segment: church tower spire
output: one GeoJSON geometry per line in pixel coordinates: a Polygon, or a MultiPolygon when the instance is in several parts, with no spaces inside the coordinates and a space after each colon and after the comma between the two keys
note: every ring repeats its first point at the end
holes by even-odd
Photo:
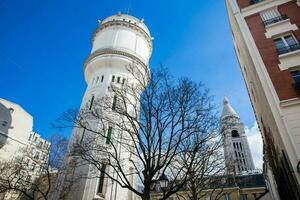
{"type": "Polygon", "coordinates": [[[227,97],[225,97],[223,103],[223,109],[221,117],[222,130],[221,128],[222,133],[224,148],[225,161],[228,174],[229,173],[234,173],[238,174],[244,171],[253,170],[254,168],[253,159],[250,150],[246,134],[245,135],[244,124],[240,120],[240,118],[235,110],[231,106],[227,97]]]}

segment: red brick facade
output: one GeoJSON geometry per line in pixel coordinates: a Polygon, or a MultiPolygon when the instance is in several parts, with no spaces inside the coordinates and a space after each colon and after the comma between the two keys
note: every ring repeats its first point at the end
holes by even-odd
{"type": "MultiPolygon", "coordinates": [[[[245,19],[252,34],[258,49],[269,74],[275,89],[277,93],[280,100],[285,100],[298,97],[298,93],[296,91],[293,86],[293,80],[288,70],[280,71],[279,65],[280,63],[275,45],[273,38],[267,39],[264,33],[266,32],[261,18],[259,14],[254,15],[250,16],[245,19]]],[[[296,3],[296,1],[292,1],[285,4],[278,6],[278,9],[281,14],[286,14],[292,24],[296,24],[299,29],[300,27],[300,7],[296,3]]],[[[238,3],[242,7],[248,4],[250,0],[239,0],[238,3]]],[[[292,32],[299,42],[300,40],[300,30],[292,32]]]]}

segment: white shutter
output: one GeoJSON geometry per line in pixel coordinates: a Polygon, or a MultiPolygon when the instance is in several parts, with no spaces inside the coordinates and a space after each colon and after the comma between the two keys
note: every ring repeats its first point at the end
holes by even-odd
{"type": "Polygon", "coordinates": [[[275,18],[279,16],[280,16],[280,14],[278,10],[276,9],[278,8],[273,8],[268,10],[261,12],[263,13],[260,13],[262,20],[265,21],[270,19],[275,18]]]}

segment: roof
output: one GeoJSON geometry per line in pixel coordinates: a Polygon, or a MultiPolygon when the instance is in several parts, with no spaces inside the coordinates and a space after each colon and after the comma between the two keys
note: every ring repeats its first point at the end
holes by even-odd
{"type": "MultiPolygon", "coordinates": [[[[261,173],[257,174],[253,174],[239,175],[233,175],[213,176],[209,176],[205,178],[204,177],[202,181],[206,184],[203,188],[203,190],[217,189],[226,188],[235,188],[237,187],[241,189],[252,188],[266,188],[266,183],[264,177],[265,176],[261,173]]],[[[152,192],[155,193],[161,193],[161,188],[157,186],[153,188],[152,192]]],[[[185,191],[189,190],[188,184],[182,188],[181,191],[185,191]]]]}
{"type": "Polygon", "coordinates": [[[222,113],[221,118],[222,119],[226,117],[233,116],[239,118],[238,114],[236,112],[232,107],[229,102],[228,98],[226,97],[224,97],[223,105],[223,109],[222,113]]]}
{"type": "Polygon", "coordinates": [[[150,32],[146,25],[144,23],[144,19],[139,19],[133,16],[126,14],[122,14],[119,12],[116,14],[108,17],[101,21],[103,22],[100,23],[105,23],[111,21],[126,21],[132,23],[141,28],[150,36],[150,32]]]}

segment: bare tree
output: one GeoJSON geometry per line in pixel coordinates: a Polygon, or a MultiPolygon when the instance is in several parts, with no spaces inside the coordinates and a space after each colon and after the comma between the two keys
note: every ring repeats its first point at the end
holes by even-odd
{"type": "Polygon", "coordinates": [[[51,144],[50,148],[44,147],[40,147],[44,152],[45,150],[47,156],[43,158],[38,158],[33,155],[31,147],[29,146],[19,149],[16,156],[9,160],[0,162],[0,193],[3,199],[38,199],[47,200],[51,192],[55,190],[54,185],[57,176],[61,169],[62,165],[63,158],[68,144],[68,140],[64,137],[57,134],[51,137],[50,140],[51,144]]]}
{"type": "Polygon", "coordinates": [[[105,174],[105,177],[118,183],[121,187],[126,188],[145,200],[149,200],[151,192],[159,182],[161,175],[165,174],[170,181],[167,188],[163,188],[162,199],[166,199],[184,187],[190,178],[190,174],[195,170],[194,166],[195,162],[205,165],[205,155],[202,159],[202,154],[213,156],[214,152],[208,147],[213,139],[212,135],[217,133],[216,128],[217,120],[211,98],[207,89],[201,84],[197,84],[187,78],[175,79],[170,76],[165,68],[156,69],[150,76],[144,76],[148,73],[147,69],[141,69],[133,64],[127,67],[132,77],[127,80],[125,84],[119,85],[111,84],[107,95],[93,99],[88,105],[82,107],[78,113],[72,110],[63,114],[56,123],[56,127],[66,127],[75,126],[74,136],[69,152],[72,159],[76,158],[84,164],[93,166],[95,172],[86,177],[81,178],[101,178],[101,174],[105,174]],[[143,187],[142,192],[138,189],[136,181],[132,181],[132,174],[143,187]]]}

